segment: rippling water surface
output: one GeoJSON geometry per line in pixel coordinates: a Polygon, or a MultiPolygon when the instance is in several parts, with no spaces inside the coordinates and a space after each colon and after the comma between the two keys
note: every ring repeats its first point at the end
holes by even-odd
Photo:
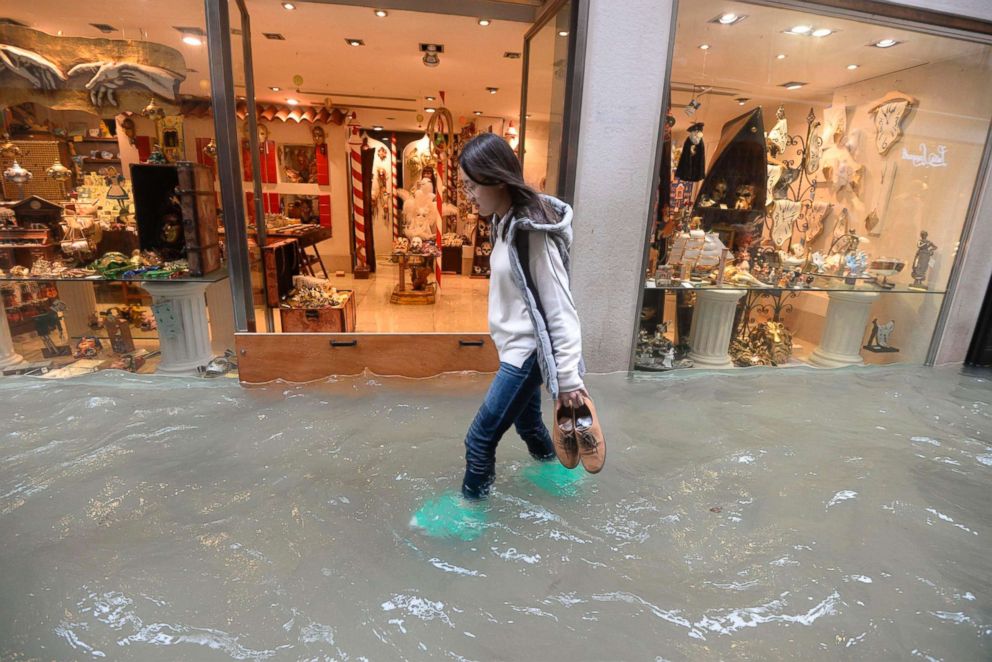
{"type": "Polygon", "coordinates": [[[413,382],[362,378],[318,385],[241,389],[235,384],[102,374],[70,381],[0,379],[0,659],[253,660],[379,660],[435,658],[460,660],[939,659],[989,659],[992,654],[992,385],[980,374],[963,375],[955,369],[880,368],[837,372],[797,370],[651,378],[600,377],[590,379],[609,435],[609,459],[603,475],[583,477],[569,496],[545,491],[527,479],[533,463],[512,431],[499,449],[497,482],[482,535],[473,541],[430,538],[409,528],[411,514],[425,501],[458,487],[463,466],[462,436],[488,384],[488,377],[460,376],[413,382]]]}

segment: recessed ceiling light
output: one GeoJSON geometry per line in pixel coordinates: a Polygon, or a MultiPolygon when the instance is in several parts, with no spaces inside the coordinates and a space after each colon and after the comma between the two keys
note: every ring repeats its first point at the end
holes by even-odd
{"type": "Polygon", "coordinates": [[[854,70],[858,69],[860,65],[856,64],[851,64],[847,65],[847,67],[848,70],[854,70]]]}
{"type": "Polygon", "coordinates": [[[386,117],[386,119],[392,121],[396,119],[395,117],[386,117]]]}
{"type": "Polygon", "coordinates": [[[432,107],[426,107],[425,110],[426,113],[434,113],[436,112],[436,108],[432,107]]]}
{"type": "Polygon", "coordinates": [[[482,111],[476,110],[477,111],[473,111],[473,114],[477,116],[481,116],[483,113],[482,111]]]}
{"type": "Polygon", "coordinates": [[[804,82],[791,81],[780,85],[790,90],[794,90],[802,88],[806,83],[804,82]]]}
{"type": "Polygon", "coordinates": [[[273,40],[285,40],[285,38],[282,34],[278,33],[263,33],[263,35],[266,39],[273,40]]]}
{"type": "Polygon", "coordinates": [[[103,33],[108,34],[117,31],[117,28],[108,24],[98,23],[91,23],[90,25],[98,30],[103,33]]]}
{"type": "Polygon", "coordinates": [[[291,2],[283,2],[281,6],[285,9],[288,10],[295,10],[296,8],[295,4],[291,2]]]}
{"type": "Polygon", "coordinates": [[[746,104],[749,99],[750,98],[738,97],[740,98],[735,98],[735,100],[738,104],[742,106],[746,104]]]}
{"type": "Polygon", "coordinates": [[[781,60],[786,59],[786,54],[782,53],[781,53],[776,56],[776,59],[781,60]]]}
{"type": "Polygon", "coordinates": [[[888,48],[896,45],[902,42],[898,41],[890,38],[886,38],[873,43],[872,46],[880,48],[888,48]]]}
{"type": "Polygon", "coordinates": [[[530,114],[525,114],[525,118],[529,119],[530,118],[533,116],[530,114]]]}
{"type": "Polygon", "coordinates": [[[428,101],[435,101],[437,97],[433,96],[427,96],[424,98],[428,101]]]}
{"type": "Polygon", "coordinates": [[[733,13],[727,13],[720,16],[719,21],[724,24],[730,24],[734,23],[737,19],[737,15],[733,13]]]}
{"type": "Polygon", "coordinates": [[[386,10],[380,9],[376,9],[374,12],[377,17],[383,18],[388,16],[388,12],[386,10]]]}
{"type": "Polygon", "coordinates": [[[569,34],[569,32],[565,30],[563,30],[558,32],[558,36],[563,37],[567,37],[569,34]]]}
{"type": "Polygon", "coordinates": [[[182,38],[183,42],[189,45],[194,46],[199,46],[203,44],[200,38],[192,35],[187,35],[182,38]]]}
{"type": "Polygon", "coordinates": [[[382,131],[383,129],[384,128],[380,125],[375,125],[371,128],[375,131],[382,131]]]}
{"type": "Polygon", "coordinates": [[[277,92],[281,90],[282,89],[278,86],[270,86],[270,88],[269,89],[274,92],[277,92]]]}
{"type": "Polygon", "coordinates": [[[477,21],[479,25],[484,27],[488,26],[492,23],[489,19],[481,18],[477,21]]]}
{"type": "Polygon", "coordinates": [[[519,52],[514,52],[508,51],[504,53],[503,57],[507,59],[520,59],[521,57],[521,53],[519,52]]]}
{"type": "Polygon", "coordinates": [[[828,36],[833,33],[833,30],[825,28],[821,28],[815,30],[811,33],[813,37],[824,37],[828,36]]]}
{"type": "Polygon", "coordinates": [[[356,47],[365,45],[363,40],[359,39],[347,38],[346,41],[350,46],[356,47]]]}
{"type": "Polygon", "coordinates": [[[294,106],[299,104],[298,100],[294,98],[287,98],[286,102],[289,106],[290,105],[294,106]]]}
{"type": "Polygon", "coordinates": [[[731,12],[726,12],[714,17],[707,22],[725,25],[733,25],[745,19],[747,15],[741,15],[731,12]]]}
{"type": "Polygon", "coordinates": [[[487,87],[486,90],[491,94],[495,94],[499,91],[497,87],[487,87]]]}
{"type": "Polygon", "coordinates": [[[712,47],[708,44],[704,43],[705,44],[700,44],[698,48],[701,50],[708,50],[712,47]]]}
{"type": "Polygon", "coordinates": [[[812,26],[808,25],[798,25],[791,28],[788,32],[795,34],[800,34],[800,35],[809,33],[812,29],[812,26]]]}

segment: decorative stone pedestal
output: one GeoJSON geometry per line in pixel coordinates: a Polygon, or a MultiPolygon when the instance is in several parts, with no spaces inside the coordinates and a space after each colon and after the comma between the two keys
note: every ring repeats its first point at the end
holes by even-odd
{"type": "Polygon", "coordinates": [[[195,375],[197,367],[206,365],[212,357],[209,329],[206,311],[205,294],[210,282],[163,282],[142,282],[141,286],[152,296],[154,305],[171,304],[171,315],[169,319],[162,319],[156,314],[160,343],[161,359],[156,373],[171,375],[195,375]]]}
{"type": "Polygon", "coordinates": [[[223,355],[227,349],[234,350],[235,334],[234,307],[229,279],[209,285],[206,291],[206,303],[209,315],[209,322],[212,352],[214,356],[223,355]]]}
{"type": "Polygon", "coordinates": [[[737,303],[746,292],[745,290],[716,289],[702,289],[697,291],[696,302],[689,336],[690,352],[688,356],[697,368],[732,368],[733,364],[728,352],[733,331],[733,325],[737,303]]]}
{"type": "Polygon", "coordinates": [[[93,333],[89,326],[90,315],[96,312],[96,301],[93,282],[58,282],[57,287],[60,300],[67,306],[63,315],[70,338],[79,338],[93,333]]]}
{"type": "Polygon", "coordinates": [[[824,328],[819,344],[810,357],[809,362],[815,366],[831,368],[865,364],[861,354],[862,342],[873,302],[878,298],[879,293],[867,291],[835,291],[829,293],[829,301],[824,328]]]}
{"type": "Polygon", "coordinates": [[[24,362],[23,357],[15,352],[13,346],[12,338],[7,320],[6,311],[1,297],[0,300],[0,369],[4,369],[10,367],[18,365],[24,362]]]}

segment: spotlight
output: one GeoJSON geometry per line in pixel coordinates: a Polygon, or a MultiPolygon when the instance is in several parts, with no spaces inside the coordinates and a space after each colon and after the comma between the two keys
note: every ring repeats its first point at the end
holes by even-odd
{"type": "Polygon", "coordinates": [[[436,97],[434,96],[426,96],[425,99],[432,102],[436,100],[436,97]]]}
{"type": "Polygon", "coordinates": [[[847,65],[847,67],[848,70],[854,70],[858,69],[860,65],[856,64],[851,64],[847,65]]]}
{"type": "Polygon", "coordinates": [[[565,30],[563,30],[558,32],[558,36],[563,37],[567,37],[569,34],[569,32],[565,30]]]}
{"type": "Polygon", "coordinates": [[[704,43],[705,44],[700,44],[698,48],[701,50],[708,50],[712,47],[708,44],[704,43]]]}
{"type": "Polygon", "coordinates": [[[376,9],[374,12],[376,16],[380,18],[384,18],[388,16],[388,12],[386,10],[380,9],[376,9]]]}
{"type": "Polygon", "coordinates": [[[487,87],[486,89],[489,93],[494,95],[498,92],[498,88],[496,87],[487,87]]]}
{"type": "Polygon", "coordinates": [[[274,92],[277,92],[281,90],[281,88],[277,86],[271,86],[269,89],[274,92]]]}
{"type": "Polygon", "coordinates": [[[286,101],[288,105],[294,106],[299,104],[298,100],[294,98],[287,98],[287,100],[286,101]]]}
{"type": "Polygon", "coordinates": [[[296,5],[290,2],[283,2],[281,6],[285,9],[291,11],[296,9],[296,5]]]}
{"type": "Polygon", "coordinates": [[[187,35],[182,38],[183,42],[189,45],[194,46],[198,46],[202,45],[202,41],[199,37],[191,35],[187,35]]]}
{"type": "Polygon", "coordinates": [[[427,107],[424,109],[426,113],[431,114],[436,112],[436,108],[432,107],[427,107]]]}
{"type": "Polygon", "coordinates": [[[740,15],[732,12],[728,12],[715,16],[707,22],[711,23],[729,26],[738,23],[746,18],[746,15],[740,15]]]}
{"type": "Polygon", "coordinates": [[[364,40],[350,38],[345,40],[349,45],[355,47],[364,46],[364,40]]]}
{"type": "Polygon", "coordinates": [[[833,30],[824,28],[814,30],[811,34],[814,37],[824,37],[828,36],[833,33],[833,30]]]}
{"type": "Polygon", "coordinates": [[[474,111],[473,112],[474,115],[479,116],[483,115],[483,112],[478,110],[474,111]]]}
{"type": "Polygon", "coordinates": [[[749,98],[739,97],[740,98],[735,98],[735,101],[741,106],[745,105],[749,100],[749,98]]]}
{"type": "Polygon", "coordinates": [[[786,54],[782,53],[781,53],[776,56],[776,59],[781,60],[783,60],[787,58],[786,54]]]}
{"type": "Polygon", "coordinates": [[[492,22],[488,19],[482,18],[478,20],[478,24],[483,27],[489,26],[492,22]]]}
{"type": "Polygon", "coordinates": [[[383,129],[384,128],[380,125],[374,125],[372,128],[373,131],[382,131],[383,129]]]}
{"type": "Polygon", "coordinates": [[[784,87],[789,90],[794,90],[802,88],[806,83],[802,82],[791,81],[780,85],[784,87]]]}
{"type": "Polygon", "coordinates": [[[721,15],[718,19],[720,23],[727,25],[732,24],[738,20],[737,15],[733,13],[728,13],[721,15]]]}
{"type": "Polygon", "coordinates": [[[793,27],[788,31],[794,34],[803,35],[808,33],[812,30],[812,26],[808,25],[798,25],[793,27]]]}
{"type": "Polygon", "coordinates": [[[872,43],[872,46],[879,48],[888,48],[896,45],[900,43],[899,41],[889,38],[872,43]]]}

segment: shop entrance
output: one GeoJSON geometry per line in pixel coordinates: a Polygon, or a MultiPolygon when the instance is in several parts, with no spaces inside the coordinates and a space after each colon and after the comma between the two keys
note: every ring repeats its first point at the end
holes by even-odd
{"type": "MultiPolygon", "coordinates": [[[[281,377],[297,381],[369,370],[377,374],[422,376],[457,370],[495,371],[499,363],[488,333],[487,306],[491,228],[459,186],[458,161],[463,144],[481,132],[497,133],[523,154],[526,176],[533,187],[562,196],[567,71],[569,67],[572,2],[517,0],[510,2],[462,2],[441,13],[435,3],[405,3],[404,10],[382,9],[365,2],[246,4],[252,26],[250,69],[236,57],[234,78],[241,163],[238,190],[242,192],[252,257],[253,319],[259,332],[237,335],[241,378],[248,383],[281,377]],[[257,128],[253,137],[247,102],[253,87],[257,128]],[[529,103],[521,103],[528,81],[534,81],[529,103]],[[521,144],[525,121],[529,135],[525,150],[521,144]]],[[[231,37],[231,52],[243,51],[243,35],[231,37]]]]}

